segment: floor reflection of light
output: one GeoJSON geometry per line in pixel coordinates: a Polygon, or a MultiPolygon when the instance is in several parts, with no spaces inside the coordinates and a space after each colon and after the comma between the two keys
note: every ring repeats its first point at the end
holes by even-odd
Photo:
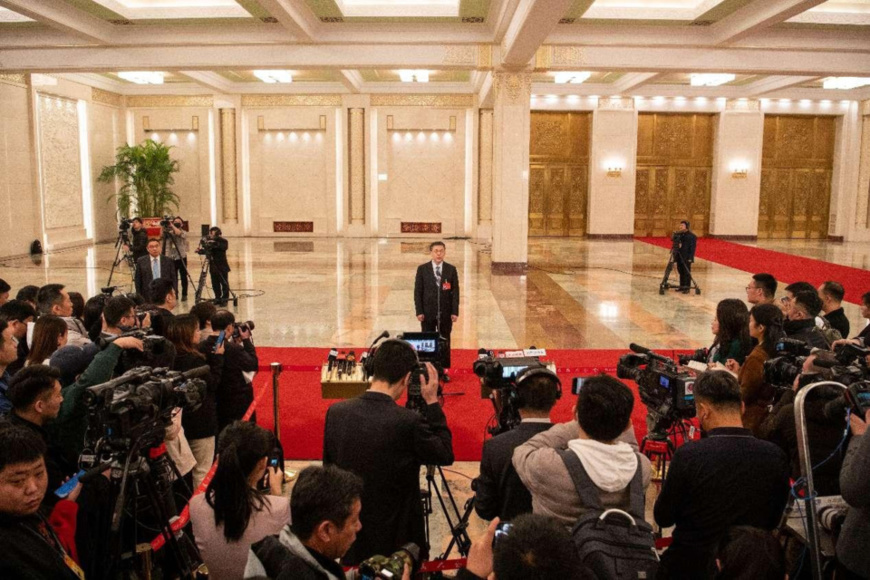
{"type": "Polygon", "coordinates": [[[599,316],[602,318],[616,318],[618,315],[618,307],[615,303],[611,302],[602,302],[599,306],[599,316]]]}

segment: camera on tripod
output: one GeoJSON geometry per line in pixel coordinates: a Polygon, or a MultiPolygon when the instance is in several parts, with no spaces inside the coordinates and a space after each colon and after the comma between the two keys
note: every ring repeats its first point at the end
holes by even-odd
{"type": "Polygon", "coordinates": [[[410,569],[412,578],[416,573],[419,565],[420,547],[413,543],[408,543],[389,556],[374,555],[359,564],[359,571],[361,580],[367,580],[384,579],[389,580],[402,578],[406,566],[410,569]]]}
{"type": "MultiPolygon", "coordinates": [[[[495,357],[491,351],[480,349],[478,359],[473,363],[472,370],[480,379],[483,387],[498,393],[498,401],[492,398],[495,409],[496,423],[488,429],[489,433],[494,436],[512,429],[521,423],[519,411],[519,395],[517,389],[517,376],[530,367],[548,368],[542,361],[539,356],[505,357],[495,357]]],[[[529,354],[533,351],[544,353],[540,356],[545,356],[545,351],[530,349],[529,354]]],[[[519,355],[524,351],[517,351],[519,355]]]]}
{"type": "MultiPolygon", "coordinates": [[[[398,335],[398,338],[407,342],[414,348],[418,358],[419,364],[412,370],[407,393],[406,407],[413,410],[422,409],[427,405],[423,399],[421,390],[423,381],[428,381],[429,379],[426,363],[432,364],[438,375],[439,382],[443,377],[447,343],[437,332],[406,332],[398,335]]],[[[369,356],[368,360],[374,361],[373,356],[369,356]]],[[[441,392],[439,384],[439,397],[441,392]]]]}
{"type": "Polygon", "coordinates": [[[123,216],[119,222],[118,226],[119,232],[124,233],[128,232],[132,224],[132,220],[123,216]]]}
{"type": "Polygon", "coordinates": [[[629,348],[634,352],[620,357],[617,366],[617,378],[633,380],[637,385],[641,400],[648,410],[649,437],[653,439],[666,439],[669,430],[675,425],[695,416],[694,384],[696,379],[692,374],[682,371],[674,361],[638,345],[631,344],[629,348]]]}
{"type": "Polygon", "coordinates": [[[708,348],[702,348],[694,351],[693,353],[685,355],[678,355],[678,361],[680,366],[686,366],[693,361],[703,363],[707,363],[709,352],[708,348]]]}

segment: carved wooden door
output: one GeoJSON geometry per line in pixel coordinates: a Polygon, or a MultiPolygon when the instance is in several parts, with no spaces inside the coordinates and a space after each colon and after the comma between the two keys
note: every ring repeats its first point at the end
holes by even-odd
{"type": "Polygon", "coordinates": [[[669,236],[676,228],[676,224],[682,220],[690,221],[692,230],[699,235],[705,235],[709,230],[710,196],[712,169],[712,130],[713,124],[711,115],[639,114],[638,149],[636,177],[635,216],[635,236],[669,236]]]}
{"type": "Polygon", "coordinates": [[[834,144],[834,117],[765,115],[758,231],[758,238],[826,238],[828,231],[834,144]]]}
{"type": "Polygon", "coordinates": [[[589,113],[563,113],[533,112],[531,116],[529,190],[529,236],[584,236],[586,232],[588,189],[589,113]]]}

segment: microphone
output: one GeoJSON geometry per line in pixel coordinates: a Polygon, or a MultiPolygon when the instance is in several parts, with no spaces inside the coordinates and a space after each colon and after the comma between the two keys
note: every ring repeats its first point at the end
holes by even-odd
{"type": "Polygon", "coordinates": [[[338,351],[336,348],[332,348],[329,352],[328,359],[328,367],[327,371],[330,372],[332,371],[334,365],[338,355],[338,351]]]}
{"type": "Polygon", "coordinates": [[[337,362],[337,370],[339,378],[343,374],[346,363],[346,356],[344,352],[341,352],[338,357],[337,362]]]}
{"type": "Polygon", "coordinates": [[[385,338],[389,338],[391,336],[390,335],[389,331],[385,330],[376,338],[374,340],[371,344],[368,350],[371,350],[374,346],[377,343],[381,340],[385,338]]]}
{"type": "Polygon", "coordinates": [[[634,343],[629,343],[629,349],[633,352],[646,355],[650,357],[667,363],[672,364],[674,361],[664,356],[660,355],[645,347],[638,345],[634,343]]]}
{"type": "Polygon", "coordinates": [[[347,363],[348,369],[347,368],[348,375],[352,373],[355,367],[356,363],[356,358],[355,351],[351,350],[347,356],[347,363]]]}

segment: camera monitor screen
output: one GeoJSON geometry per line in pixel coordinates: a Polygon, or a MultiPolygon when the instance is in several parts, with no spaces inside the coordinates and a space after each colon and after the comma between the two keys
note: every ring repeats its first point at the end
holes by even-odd
{"type": "Polygon", "coordinates": [[[521,372],[527,368],[527,365],[520,366],[503,366],[503,372],[502,376],[504,379],[508,379],[519,374],[521,372]]]}
{"type": "Polygon", "coordinates": [[[433,339],[421,339],[423,340],[406,339],[406,341],[413,347],[416,352],[431,353],[437,352],[437,340],[433,339]]]}

